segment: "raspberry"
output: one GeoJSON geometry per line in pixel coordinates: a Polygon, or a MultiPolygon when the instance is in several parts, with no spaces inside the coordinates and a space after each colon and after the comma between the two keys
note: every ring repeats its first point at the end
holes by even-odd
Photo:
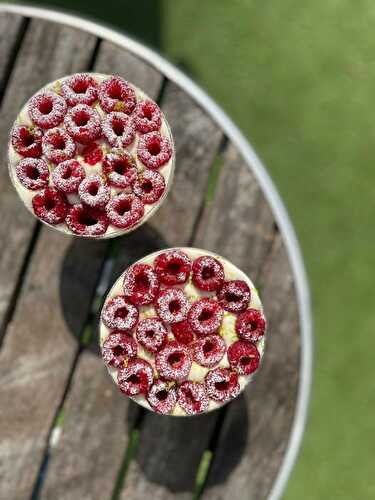
{"type": "Polygon", "coordinates": [[[144,215],[144,206],[140,199],[132,194],[121,193],[115,197],[107,204],[106,211],[111,224],[116,227],[125,229],[135,225],[144,215]]]}
{"type": "Polygon", "coordinates": [[[229,363],[233,369],[237,369],[238,375],[249,375],[255,371],[256,371],[259,365],[260,357],[259,351],[255,345],[247,341],[240,340],[235,342],[229,346],[227,355],[229,363]]]}
{"type": "Polygon", "coordinates": [[[106,339],[103,344],[102,351],[102,356],[104,361],[108,366],[112,366],[116,368],[123,366],[126,359],[136,357],[137,353],[137,343],[131,336],[123,332],[113,331],[106,339]]]}
{"type": "Polygon", "coordinates": [[[189,300],[181,289],[173,288],[168,288],[160,291],[155,304],[156,309],[159,316],[163,321],[169,324],[181,322],[186,319],[190,306],[189,300]]]}
{"type": "Polygon", "coordinates": [[[134,124],[131,118],[127,114],[120,112],[112,112],[105,117],[102,123],[102,130],[104,135],[111,146],[119,148],[124,148],[130,145],[133,141],[135,137],[135,131],[134,124]]]}
{"type": "Polygon", "coordinates": [[[208,372],[205,378],[206,388],[209,398],[219,402],[225,402],[237,397],[240,391],[240,387],[237,373],[233,372],[225,368],[217,368],[208,372]]]}
{"type": "Polygon", "coordinates": [[[90,165],[92,166],[102,161],[103,157],[103,152],[99,144],[95,143],[92,143],[87,146],[86,146],[82,152],[82,155],[85,163],[90,165]]]}
{"type": "Polygon", "coordinates": [[[159,290],[159,282],[156,274],[151,266],[146,264],[134,264],[125,272],[123,286],[124,294],[132,303],[139,305],[146,305],[153,302],[159,290]]]}
{"type": "Polygon", "coordinates": [[[23,186],[28,189],[33,190],[37,190],[48,186],[49,176],[49,171],[47,163],[44,160],[35,158],[23,158],[18,164],[16,168],[16,173],[17,177],[23,186]]]}
{"type": "Polygon", "coordinates": [[[237,313],[244,311],[248,307],[251,295],[250,289],[246,282],[242,280],[234,280],[230,281],[225,281],[220,289],[217,294],[218,300],[223,309],[230,312],[237,313]]]}
{"type": "Polygon", "coordinates": [[[103,171],[107,177],[110,185],[121,188],[127,188],[137,180],[137,172],[136,163],[133,157],[127,151],[118,150],[105,155],[103,162],[103,171]]]}
{"type": "Polygon", "coordinates": [[[42,142],[42,150],[47,159],[52,162],[56,164],[65,161],[74,157],[76,150],[76,146],[73,140],[67,133],[64,129],[59,128],[55,128],[47,131],[43,137],[42,142]]]}
{"type": "Polygon", "coordinates": [[[15,125],[12,130],[11,135],[11,143],[15,151],[22,156],[26,157],[39,158],[42,153],[42,142],[43,132],[40,128],[31,126],[31,127],[23,125],[19,126],[15,125]]]}
{"type": "Polygon", "coordinates": [[[146,394],[153,382],[153,370],[151,365],[146,361],[140,358],[131,358],[128,362],[126,367],[119,369],[117,379],[120,390],[125,394],[129,396],[135,396],[141,394],[146,394]]]}
{"type": "Polygon", "coordinates": [[[158,255],[155,260],[154,263],[155,270],[160,280],[163,284],[171,286],[173,285],[182,284],[186,282],[190,274],[191,268],[191,262],[188,256],[180,250],[169,250],[158,255]]]}
{"type": "Polygon", "coordinates": [[[63,222],[66,216],[68,207],[65,196],[55,189],[48,187],[35,195],[32,200],[32,204],[35,215],[45,222],[53,225],[58,224],[63,222]]]}
{"type": "Polygon", "coordinates": [[[131,87],[125,80],[118,76],[113,76],[100,84],[98,91],[98,96],[100,104],[103,110],[109,113],[113,111],[119,111],[128,114],[132,113],[136,105],[136,95],[134,91],[131,87]]]}
{"type": "Polygon", "coordinates": [[[158,132],[151,132],[142,136],[138,142],[137,153],[139,160],[147,167],[151,169],[158,169],[168,162],[172,155],[172,148],[169,140],[158,132]]]}
{"type": "Polygon", "coordinates": [[[253,309],[248,309],[239,315],[236,320],[235,327],[236,331],[241,339],[253,342],[259,341],[257,340],[264,335],[266,327],[266,322],[260,311],[253,309]]]}
{"type": "Polygon", "coordinates": [[[180,386],[178,392],[178,402],[182,409],[189,415],[194,415],[199,414],[204,412],[208,410],[209,400],[207,394],[205,385],[197,382],[189,381],[184,381],[180,386]]]}
{"type": "Polygon", "coordinates": [[[76,74],[64,80],[61,86],[61,92],[67,103],[71,107],[75,106],[78,104],[83,104],[90,105],[94,103],[97,98],[97,83],[90,75],[81,73],[82,74],[76,74]]]}
{"type": "Polygon", "coordinates": [[[160,376],[168,380],[181,381],[185,379],[189,374],[192,364],[192,357],[187,347],[177,343],[174,341],[172,342],[168,342],[165,347],[156,354],[155,360],[155,364],[160,376]]]}
{"type": "Polygon", "coordinates": [[[220,327],[223,317],[223,310],[218,302],[210,298],[201,298],[191,306],[188,316],[188,321],[193,331],[197,334],[203,336],[209,335],[215,333],[220,327]]]}
{"type": "Polygon", "coordinates": [[[66,223],[69,229],[75,234],[83,236],[92,236],[92,237],[101,235],[105,233],[108,227],[109,223],[108,219],[105,214],[100,210],[88,207],[81,204],[76,204],[70,208],[66,217],[66,223]]]}
{"type": "Polygon", "coordinates": [[[157,412],[163,414],[167,414],[171,413],[175,406],[177,401],[177,392],[175,387],[169,383],[165,381],[158,379],[154,383],[149,390],[147,396],[147,400],[151,407],[157,412]]]}
{"type": "Polygon", "coordinates": [[[200,289],[206,291],[216,291],[222,286],[225,277],[223,265],[216,259],[210,256],[200,256],[193,262],[192,271],[192,280],[195,286],[200,289]]]}
{"type": "Polygon", "coordinates": [[[176,340],[180,343],[187,345],[191,343],[195,338],[194,332],[192,331],[190,326],[187,320],[177,323],[171,324],[171,329],[174,336],[176,340]]]}
{"type": "Polygon", "coordinates": [[[86,205],[93,208],[104,208],[110,200],[111,194],[110,187],[104,182],[102,177],[98,174],[86,177],[80,184],[78,190],[78,194],[82,202],[86,205]]]}
{"type": "Polygon", "coordinates": [[[141,199],[144,204],[152,204],[157,202],[160,198],[165,190],[165,183],[164,178],[159,172],[150,170],[145,170],[138,178],[134,183],[133,188],[133,192],[141,199]]]}
{"type": "Polygon", "coordinates": [[[198,339],[193,345],[193,356],[195,361],[199,364],[206,367],[212,367],[221,361],[226,351],[226,345],[223,339],[218,335],[210,335],[203,338],[198,339]]]}
{"type": "Polygon", "coordinates": [[[69,110],[64,120],[64,124],[70,136],[74,138],[79,143],[84,144],[88,144],[98,139],[101,135],[101,120],[99,114],[91,107],[85,104],[78,104],[69,110]]]}
{"type": "Polygon", "coordinates": [[[85,176],[85,171],[78,161],[73,159],[72,159],[61,162],[53,171],[52,174],[52,180],[56,188],[61,191],[68,194],[76,193],[81,182],[85,176]]]}
{"type": "Polygon", "coordinates": [[[105,306],[102,312],[102,322],[109,328],[124,331],[130,331],[137,323],[139,314],[136,306],[128,301],[125,297],[119,295],[111,299],[105,306]]]}
{"type": "Polygon", "coordinates": [[[159,131],[162,123],[160,109],[157,104],[150,100],[146,100],[138,103],[135,110],[133,114],[135,127],[137,131],[143,134],[155,131],[159,131]]]}
{"type": "Polygon", "coordinates": [[[56,127],[62,122],[67,110],[67,104],[64,98],[50,91],[42,91],[31,98],[28,104],[28,108],[29,114],[33,122],[43,129],[48,129],[56,127]]]}
{"type": "Polygon", "coordinates": [[[165,343],[167,339],[167,331],[165,327],[161,321],[156,317],[151,317],[140,321],[137,326],[136,331],[136,337],[139,343],[147,350],[154,353],[158,351],[165,343]]]}

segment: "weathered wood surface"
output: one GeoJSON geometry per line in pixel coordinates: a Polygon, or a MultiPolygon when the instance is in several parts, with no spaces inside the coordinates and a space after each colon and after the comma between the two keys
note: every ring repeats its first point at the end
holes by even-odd
{"type": "Polygon", "coordinates": [[[2,96],[7,82],[7,79],[14,60],[14,56],[17,49],[18,42],[22,34],[22,29],[26,21],[20,16],[9,14],[4,14],[0,16],[0,100],[2,96]]]}

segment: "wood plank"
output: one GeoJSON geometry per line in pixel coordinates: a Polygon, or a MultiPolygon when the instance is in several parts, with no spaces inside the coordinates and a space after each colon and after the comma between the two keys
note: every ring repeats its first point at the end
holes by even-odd
{"type": "Polygon", "coordinates": [[[20,35],[24,21],[22,16],[10,14],[11,13],[0,13],[0,101],[5,87],[7,78],[13,62],[12,57],[16,48],[18,39],[20,35]]]}

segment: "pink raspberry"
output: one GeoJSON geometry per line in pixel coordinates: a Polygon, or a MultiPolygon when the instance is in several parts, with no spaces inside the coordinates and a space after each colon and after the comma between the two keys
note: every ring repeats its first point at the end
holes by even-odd
{"type": "Polygon", "coordinates": [[[120,112],[112,112],[105,117],[102,123],[102,130],[104,135],[111,146],[118,148],[125,148],[131,144],[135,137],[135,130],[133,120],[127,114],[120,112]]]}
{"type": "Polygon", "coordinates": [[[12,130],[11,135],[11,143],[15,151],[22,156],[25,157],[39,158],[42,153],[42,143],[43,131],[39,128],[34,126],[30,126],[20,125],[22,126],[15,125],[12,130]]]}
{"type": "Polygon", "coordinates": [[[169,324],[181,322],[186,319],[190,306],[189,300],[183,291],[177,288],[168,288],[160,291],[155,303],[155,307],[160,318],[165,322],[169,324]]]}
{"type": "Polygon", "coordinates": [[[134,264],[125,272],[123,285],[124,295],[133,303],[139,305],[144,305],[151,304],[156,297],[159,290],[159,281],[156,274],[151,266],[146,264],[134,264]]]}
{"type": "Polygon", "coordinates": [[[135,127],[137,131],[143,134],[155,131],[159,131],[162,123],[161,114],[160,108],[158,107],[156,103],[150,100],[146,100],[138,103],[135,110],[133,114],[135,127]]]}
{"type": "Polygon", "coordinates": [[[124,229],[134,226],[144,215],[144,206],[141,200],[132,194],[121,193],[115,197],[107,204],[106,211],[111,224],[116,227],[124,229]]]}
{"type": "Polygon", "coordinates": [[[125,395],[132,396],[136,396],[140,394],[146,394],[153,382],[153,370],[151,365],[146,361],[140,358],[133,358],[128,361],[127,366],[118,370],[117,380],[120,389],[125,395]]]}
{"type": "Polygon", "coordinates": [[[64,129],[59,128],[55,128],[47,131],[43,137],[42,142],[42,149],[43,153],[48,160],[56,164],[63,162],[74,157],[76,150],[76,146],[73,140],[67,133],[64,129]]]}
{"type": "Polygon", "coordinates": [[[90,105],[96,101],[97,97],[97,82],[88,74],[80,73],[82,74],[76,74],[64,80],[61,86],[61,92],[67,103],[71,107],[81,104],[90,105]]]}
{"type": "Polygon", "coordinates": [[[156,317],[151,317],[141,320],[138,324],[136,330],[136,337],[139,343],[147,350],[153,353],[157,352],[166,342],[168,333],[167,330],[161,321],[156,317]]]}
{"type": "Polygon", "coordinates": [[[266,322],[261,312],[255,309],[247,309],[236,318],[235,328],[237,333],[241,339],[253,342],[256,342],[264,335],[266,327],[266,322]]]}
{"type": "Polygon", "coordinates": [[[192,268],[192,280],[195,286],[200,289],[206,291],[216,291],[222,286],[225,277],[223,265],[216,259],[210,256],[201,256],[194,260],[192,268]]]}
{"type": "Polygon", "coordinates": [[[100,137],[102,132],[101,127],[101,120],[99,114],[94,109],[87,105],[83,104],[78,104],[69,110],[64,120],[64,124],[70,136],[76,141],[81,144],[88,144],[94,141],[100,137]]]}
{"type": "Polygon", "coordinates": [[[206,412],[208,409],[209,401],[205,385],[197,382],[189,381],[184,381],[180,386],[178,392],[178,402],[181,408],[189,415],[195,415],[206,412]]]}
{"type": "Polygon", "coordinates": [[[177,400],[177,393],[176,388],[169,383],[158,378],[154,383],[149,390],[147,396],[147,400],[151,407],[157,412],[163,414],[168,414],[172,412],[176,404],[177,400]]]}
{"type": "Polygon", "coordinates": [[[226,345],[222,337],[215,335],[209,335],[205,337],[200,338],[194,342],[193,347],[193,355],[195,362],[205,367],[212,367],[221,361],[226,351],[226,345]]]}
{"type": "Polygon", "coordinates": [[[124,361],[137,356],[137,343],[131,336],[126,333],[118,331],[113,331],[106,339],[103,344],[102,351],[102,356],[105,363],[109,366],[117,368],[124,366],[124,361]]]}
{"type": "Polygon", "coordinates": [[[155,364],[160,376],[168,380],[181,381],[188,377],[192,364],[192,358],[188,348],[185,346],[174,341],[167,343],[164,348],[157,353],[155,357],[155,364]]]}
{"type": "Polygon", "coordinates": [[[48,224],[55,225],[63,222],[67,214],[68,206],[65,196],[55,189],[47,187],[35,195],[32,200],[32,204],[35,215],[48,224]]]}
{"type": "Polygon", "coordinates": [[[260,358],[260,354],[255,345],[247,341],[240,340],[235,342],[230,346],[229,345],[227,356],[228,356],[228,360],[232,368],[237,370],[240,375],[249,375],[258,369],[260,358]]]}
{"type": "Polygon", "coordinates": [[[151,132],[142,136],[138,142],[137,153],[139,160],[147,167],[151,169],[158,169],[167,163],[170,159],[172,155],[172,147],[167,137],[162,136],[159,132],[151,132]]]}
{"type": "Polygon", "coordinates": [[[159,172],[146,169],[142,174],[140,174],[133,185],[133,190],[134,194],[140,198],[144,204],[153,204],[157,202],[161,197],[165,190],[165,183],[164,178],[159,172]]]}
{"type": "Polygon", "coordinates": [[[110,187],[104,182],[102,177],[98,174],[86,177],[80,184],[78,188],[78,194],[81,201],[86,205],[92,208],[104,208],[110,200],[111,194],[110,187]]]}
{"type": "Polygon", "coordinates": [[[103,152],[99,144],[95,143],[90,143],[92,144],[87,145],[82,152],[82,155],[85,163],[90,165],[92,166],[102,161],[103,157],[103,152]]]}
{"type": "Polygon", "coordinates": [[[52,174],[52,180],[55,186],[58,190],[63,192],[67,194],[76,193],[81,182],[85,176],[85,171],[78,161],[73,159],[72,159],[61,162],[53,171],[52,174]]]}
{"type": "Polygon", "coordinates": [[[25,188],[32,190],[37,190],[48,186],[49,176],[49,171],[48,166],[44,160],[35,158],[23,158],[18,164],[16,168],[16,174],[18,179],[25,188]]]}
{"type": "Polygon", "coordinates": [[[43,129],[48,129],[56,127],[62,122],[67,111],[67,104],[64,98],[50,91],[42,91],[31,98],[28,104],[28,108],[29,114],[33,122],[43,129]]]}
{"type": "Polygon", "coordinates": [[[237,313],[244,311],[248,307],[251,295],[250,289],[246,282],[242,280],[233,280],[229,281],[225,281],[220,289],[217,294],[218,300],[223,309],[230,312],[237,313]]]}
{"type": "Polygon", "coordinates": [[[209,298],[201,298],[191,306],[188,316],[188,321],[193,331],[200,336],[206,336],[217,332],[221,325],[223,317],[223,310],[216,300],[209,298]]]}
{"type": "Polygon", "coordinates": [[[208,372],[205,378],[206,390],[209,398],[222,403],[233,399],[238,396],[240,389],[237,373],[233,372],[225,368],[217,368],[208,372]]]}
{"type": "Polygon", "coordinates": [[[126,188],[132,185],[137,180],[137,172],[136,163],[132,155],[126,151],[118,150],[105,155],[103,162],[103,172],[107,177],[110,185],[121,188],[126,188]]]}
{"type": "Polygon", "coordinates": [[[171,286],[185,283],[189,277],[191,269],[191,262],[189,257],[181,250],[167,250],[157,256],[154,262],[155,270],[161,282],[166,285],[171,286]]]}
{"type": "Polygon", "coordinates": [[[108,113],[115,111],[123,112],[130,115],[134,109],[137,102],[135,93],[133,89],[125,80],[118,76],[112,76],[112,77],[102,82],[99,87],[98,94],[99,101],[102,109],[108,113]]]}
{"type": "Polygon", "coordinates": [[[187,345],[191,344],[194,340],[195,339],[195,335],[190,326],[190,325],[187,320],[177,323],[171,324],[171,329],[174,336],[176,340],[180,343],[187,345]]]}
{"type": "Polygon", "coordinates": [[[130,331],[137,323],[139,314],[136,306],[123,296],[116,296],[106,303],[102,312],[102,322],[109,328],[124,331],[130,331]]]}
{"type": "Polygon", "coordinates": [[[76,204],[70,208],[66,217],[66,223],[69,229],[74,233],[81,236],[100,236],[106,232],[109,224],[108,218],[106,216],[102,211],[79,204],[76,204]]]}

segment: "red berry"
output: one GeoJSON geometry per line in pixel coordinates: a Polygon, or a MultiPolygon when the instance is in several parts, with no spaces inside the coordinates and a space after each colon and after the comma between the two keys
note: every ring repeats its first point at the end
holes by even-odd
{"type": "Polygon", "coordinates": [[[42,153],[42,142],[43,132],[40,128],[36,127],[31,127],[23,125],[19,126],[15,125],[12,130],[11,135],[11,143],[15,151],[22,156],[26,157],[39,158],[42,153]]]}
{"type": "Polygon", "coordinates": [[[64,80],[61,86],[61,92],[66,101],[68,106],[72,107],[78,104],[92,105],[97,99],[97,83],[90,75],[82,73],[80,74],[76,74],[64,80]]]}
{"type": "Polygon", "coordinates": [[[189,415],[194,415],[202,413],[208,410],[209,401],[205,385],[197,382],[189,381],[184,381],[180,386],[178,392],[178,402],[181,408],[189,415]]]}
{"type": "Polygon", "coordinates": [[[182,284],[186,282],[190,274],[191,268],[191,262],[189,257],[185,253],[180,250],[167,250],[157,256],[154,262],[155,270],[160,280],[163,284],[171,286],[173,285],[182,284]]]}
{"type": "Polygon", "coordinates": [[[160,376],[168,380],[181,381],[185,379],[189,374],[192,363],[192,357],[187,347],[174,341],[172,342],[168,342],[165,347],[156,354],[155,363],[160,376]]]}
{"type": "Polygon", "coordinates": [[[78,161],[73,159],[72,159],[61,162],[53,171],[52,174],[52,180],[56,188],[61,191],[68,194],[76,193],[81,182],[85,176],[85,171],[78,161]]]}
{"type": "Polygon", "coordinates": [[[222,337],[218,335],[210,335],[199,339],[194,342],[193,347],[193,356],[195,361],[199,364],[206,367],[212,367],[221,361],[226,351],[226,345],[222,337]]]}
{"type": "Polygon", "coordinates": [[[217,294],[218,300],[224,310],[235,313],[243,312],[248,307],[251,295],[250,289],[246,282],[242,280],[233,280],[231,281],[225,281],[220,289],[217,294]]]}
{"type": "Polygon", "coordinates": [[[165,322],[169,324],[181,322],[186,319],[190,306],[189,300],[181,289],[175,288],[168,288],[160,291],[160,292],[156,300],[155,307],[160,318],[165,322]]]}
{"type": "Polygon", "coordinates": [[[104,208],[110,200],[111,194],[110,187],[104,182],[102,177],[98,174],[86,177],[80,184],[78,190],[78,194],[82,203],[90,207],[95,208],[104,208]]]}
{"type": "Polygon", "coordinates": [[[49,176],[49,171],[48,166],[44,160],[35,158],[23,158],[18,164],[16,168],[16,174],[18,179],[25,188],[32,190],[37,190],[48,186],[49,176]]]}
{"type": "Polygon", "coordinates": [[[66,216],[68,207],[65,196],[55,189],[47,187],[33,197],[32,204],[35,215],[45,222],[53,225],[58,224],[63,222],[66,216]]]}
{"type": "Polygon", "coordinates": [[[165,381],[158,379],[154,383],[149,390],[147,394],[147,400],[151,407],[157,412],[163,414],[167,414],[171,413],[175,406],[177,401],[177,393],[176,388],[165,381]]]}
{"type": "Polygon", "coordinates": [[[70,136],[74,138],[79,143],[84,144],[88,144],[98,139],[101,135],[101,120],[99,114],[91,107],[85,104],[78,104],[69,110],[64,120],[64,124],[70,136]]]}
{"type": "Polygon", "coordinates": [[[158,169],[168,162],[172,155],[172,148],[169,140],[158,132],[151,132],[142,136],[138,142],[137,153],[139,160],[147,167],[151,169],[158,169]]]}
{"type": "Polygon", "coordinates": [[[135,137],[135,130],[133,120],[127,114],[120,112],[112,112],[105,117],[102,123],[102,130],[104,135],[111,146],[119,148],[124,148],[130,145],[133,141],[135,137]]]}
{"type": "Polygon", "coordinates": [[[225,368],[217,368],[208,372],[205,378],[206,388],[209,398],[219,402],[225,402],[237,397],[240,391],[240,387],[237,373],[233,372],[225,368]]]}
{"type": "Polygon", "coordinates": [[[249,375],[258,369],[260,359],[260,354],[255,345],[247,341],[240,340],[235,342],[229,346],[227,356],[228,356],[228,360],[232,368],[237,370],[240,375],[249,375]]]}
{"type": "Polygon", "coordinates": [[[133,358],[128,361],[127,366],[118,370],[117,380],[120,390],[125,394],[129,396],[135,396],[141,394],[146,394],[153,382],[153,370],[151,365],[146,361],[140,358],[133,358]]]}
{"type": "Polygon", "coordinates": [[[103,157],[103,152],[99,144],[95,143],[92,143],[87,146],[86,146],[82,152],[82,155],[85,163],[90,165],[92,166],[102,161],[103,157]]]}
{"type": "Polygon", "coordinates": [[[139,343],[147,350],[153,353],[157,352],[166,342],[168,333],[167,330],[161,321],[156,317],[151,317],[141,320],[138,324],[136,330],[136,337],[139,343]]]}
{"type": "Polygon", "coordinates": [[[124,331],[130,331],[137,323],[139,314],[136,306],[123,296],[114,296],[104,307],[102,313],[102,322],[109,328],[124,331]]]}
{"type": "Polygon", "coordinates": [[[136,94],[132,88],[125,80],[118,76],[114,76],[100,83],[98,91],[98,97],[102,109],[108,113],[115,111],[123,112],[130,115],[136,106],[136,94]]]}
{"type": "Polygon", "coordinates": [[[162,123],[160,109],[155,102],[150,100],[146,100],[138,103],[135,110],[133,114],[135,127],[137,131],[143,134],[155,131],[159,131],[162,123]]]}
{"type": "Polygon", "coordinates": [[[57,126],[62,122],[67,110],[67,104],[64,98],[50,91],[42,91],[31,98],[28,104],[28,108],[29,114],[33,122],[43,129],[49,129],[57,126]]]}
{"type": "Polygon", "coordinates": [[[144,206],[141,200],[132,194],[121,193],[110,200],[106,207],[107,215],[112,225],[119,228],[125,229],[135,225],[144,215],[144,206]]]}
{"type": "Polygon", "coordinates": [[[116,368],[123,366],[126,359],[136,357],[137,353],[137,343],[131,336],[124,332],[114,331],[106,339],[103,344],[102,351],[102,356],[104,361],[108,366],[112,366],[116,368]]]}
{"type": "Polygon", "coordinates": [[[139,175],[133,186],[133,192],[141,199],[144,204],[152,204],[157,202],[161,197],[165,190],[165,183],[164,178],[159,172],[146,169],[143,173],[139,175]]]}
{"type": "Polygon", "coordinates": [[[201,256],[194,260],[192,268],[192,280],[195,286],[200,289],[206,291],[216,291],[222,286],[225,277],[223,265],[216,259],[210,256],[201,256]]]}
{"type": "Polygon", "coordinates": [[[177,323],[171,324],[171,329],[174,336],[176,340],[180,343],[187,345],[191,343],[195,339],[195,335],[190,326],[190,325],[187,320],[177,323]]]}
{"type": "Polygon", "coordinates": [[[223,317],[223,310],[216,300],[209,298],[201,298],[191,306],[188,316],[189,323],[193,331],[197,334],[203,336],[209,335],[217,332],[220,327],[223,317]]]}
{"type": "Polygon", "coordinates": [[[105,155],[103,162],[103,171],[107,177],[110,185],[121,188],[126,188],[132,185],[137,180],[137,172],[136,163],[132,155],[125,151],[119,150],[105,155]]]}
{"type": "Polygon", "coordinates": [[[257,340],[264,335],[266,327],[266,322],[261,312],[255,309],[248,309],[237,317],[236,321],[235,326],[236,331],[241,339],[253,342],[259,341],[257,340]]]}
{"type": "Polygon", "coordinates": [[[55,129],[48,130],[43,137],[42,142],[42,150],[47,159],[52,162],[56,164],[63,162],[74,157],[76,150],[76,146],[73,140],[67,133],[64,129],[58,128],[53,128],[55,129]]]}
{"type": "Polygon", "coordinates": [[[151,266],[146,264],[134,264],[125,272],[123,286],[124,294],[132,303],[139,305],[146,305],[153,302],[159,290],[159,282],[156,274],[151,266]]]}
{"type": "Polygon", "coordinates": [[[66,217],[66,223],[69,229],[74,233],[81,236],[99,236],[105,233],[108,227],[109,223],[108,219],[102,211],[79,204],[76,204],[70,208],[66,217]]]}

